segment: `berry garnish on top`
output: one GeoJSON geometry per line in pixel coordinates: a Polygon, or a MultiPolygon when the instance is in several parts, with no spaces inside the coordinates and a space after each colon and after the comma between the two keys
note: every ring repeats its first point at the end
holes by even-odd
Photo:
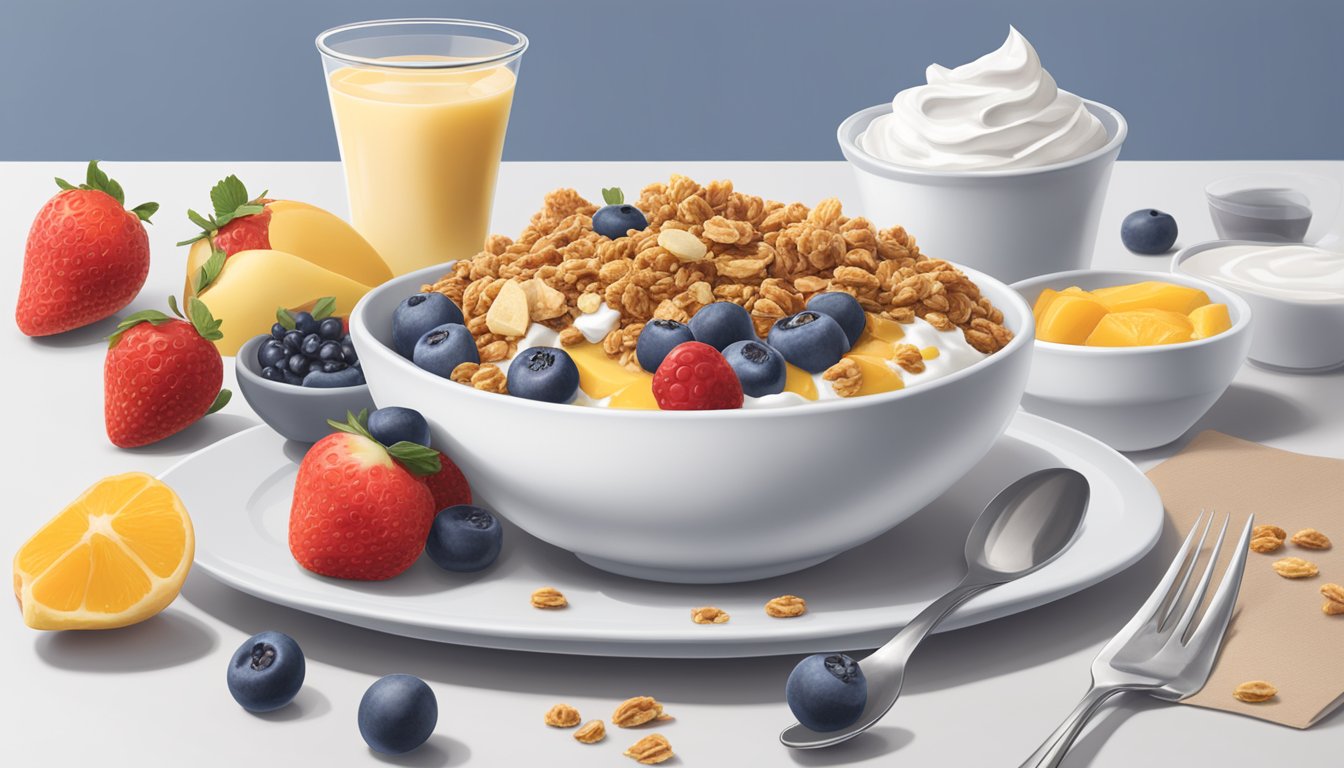
{"type": "Polygon", "coordinates": [[[697,341],[681,343],[670,351],[654,374],[652,390],[659,408],[663,410],[711,410],[740,408],[743,404],[743,389],[737,375],[721,354],[711,346],[697,341]]]}
{"type": "Polygon", "coordinates": [[[623,237],[631,230],[642,231],[647,228],[648,222],[643,212],[631,205],[625,203],[623,191],[618,187],[602,188],[603,201],[607,204],[592,215],[593,230],[599,234],[612,239],[623,237]]]}

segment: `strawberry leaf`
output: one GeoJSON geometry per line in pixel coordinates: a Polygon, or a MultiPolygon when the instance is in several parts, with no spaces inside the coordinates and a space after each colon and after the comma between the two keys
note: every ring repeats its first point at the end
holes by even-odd
{"type": "Polygon", "coordinates": [[[190,321],[202,338],[212,341],[221,339],[224,335],[218,330],[223,321],[214,319],[206,305],[199,298],[191,297],[188,301],[188,314],[190,321]]]}
{"type": "Polygon", "coordinates": [[[207,238],[209,234],[202,232],[186,240],[177,242],[176,245],[181,246],[194,244],[196,242],[207,238]]]}
{"type": "Polygon", "coordinates": [[[150,218],[153,214],[157,212],[160,206],[155,202],[146,202],[130,210],[141,220],[147,223],[151,223],[150,218]]]}
{"type": "Polygon", "coordinates": [[[602,188],[602,194],[603,200],[609,205],[619,205],[623,203],[625,198],[622,190],[618,187],[602,188]]]}
{"type": "Polygon", "coordinates": [[[176,297],[170,294],[168,297],[168,303],[171,311],[179,318],[186,319],[179,307],[176,297]]]}
{"type": "Polygon", "coordinates": [[[73,190],[78,188],[67,181],[60,177],[56,177],[55,181],[59,188],[63,190],[73,190]]]}
{"type": "Polygon", "coordinates": [[[276,309],[276,320],[287,330],[296,330],[296,322],[292,314],[286,308],[280,307],[276,309]]]}
{"type": "Polygon", "coordinates": [[[389,454],[405,468],[413,474],[419,476],[433,475],[441,470],[441,458],[438,451],[413,442],[401,441],[387,447],[389,454]]]}
{"type": "Polygon", "coordinates": [[[336,305],[336,301],[334,297],[323,297],[317,299],[311,312],[312,316],[318,321],[331,317],[336,305]]]}
{"type": "Polygon", "coordinates": [[[367,409],[362,409],[358,415],[351,412],[347,411],[347,420],[343,423],[328,418],[327,422],[330,426],[339,431],[361,436],[377,442],[367,430],[367,419],[368,413],[367,409]]]}
{"type": "Polygon", "coordinates": [[[126,317],[117,325],[113,333],[108,338],[109,348],[114,347],[127,330],[141,323],[147,322],[156,326],[172,321],[171,317],[157,310],[142,310],[126,317]]]}
{"type": "Polygon", "coordinates": [[[249,200],[245,186],[237,176],[231,174],[216,184],[210,191],[210,196],[216,217],[223,218],[227,216],[232,217],[239,208],[247,204],[249,200]]]}
{"type": "Polygon", "coordinates": [[[218,228],[215,221],[211,218],[207,218],[201,215],[192,209],[188,209],[187,216],[192,223],[195,224],[203,230],[203,234],[195,239],[197,239],[218,228]]]}
{"type": "Polygon", "coordinates": [[[205,415],[210,415],[220,410],[227,405],[231,398],[232,394],[230,390],[222,388],[207,411],[205,415]]]}
{"type": "Polygon", "coordinates": [[[263,198],[249,199],[246,187],[236,175],[231,174],[212,186],[210,193],[213,215],[206,217],[191,209],[187,211],[188,218],[202,230],[200,234],[178,243],[179,246],[192,244],[201,239],[210,237],[235,219],[264,212],[263,198]]]}
{"type": "Polygon", "coordinates": [[[224,252],[219,250],[214,250],[211,255],[198,271],[195,290],[198,295],[205,291],[218,277],[224,267],[227,258],[224,252]]]}

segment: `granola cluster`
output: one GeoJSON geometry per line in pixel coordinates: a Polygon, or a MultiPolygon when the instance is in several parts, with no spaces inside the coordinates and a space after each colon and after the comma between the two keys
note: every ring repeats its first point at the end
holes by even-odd
{"type": "MultiPolygon", "coordinates": [[[[502,322],[488,323],[487,314],[507,283],[517,282],[528,296],[528,319],[560,332],[561,345],[571,346],[584,340],[572,321],[601,302],[620,312],[619,324],[601,341],[605,352],[631,370],[638,370],[634,346],[644,323],[657,317],[685,322],[700,308],[715,301],[733,301],[748,310],[762,337],[777,319],[801,311],[812,294],[828,291],[851,292],[865,310],[906,324],[921,317],[940,330],[962,329],[968,343],[981,352],[993,353],[1012,340],[1001,314],[966,276],[948,262],[921,255],[913,237],[900,227],[879,230],[864,217],[844,217],[838,200],[827,198],[811,209],[800,203],[786,204],[735,191],[730,181],[712,181],[705,186],[680,175],[645,188],[635,205],[648,216],[649,228],[613,240],[593,232],[591,216],[598,208],[571,189],[553,190],[517,240],[500,235],[489,236],[481,253],[453,264],[452,271],[424,290],[438,290],[460,306],[479,349],[482,366],[512,358],[522,333],[502,322]]],[[[465,371],[454,378],[484,389],[498,385],[465,371]]]]}

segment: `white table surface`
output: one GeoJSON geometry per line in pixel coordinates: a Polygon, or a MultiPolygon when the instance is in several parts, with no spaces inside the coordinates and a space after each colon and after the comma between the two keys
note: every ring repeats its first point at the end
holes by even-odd
{"type": "MultiPolygon", "coordinates": [[[[894,764],[1015,767],[1072,707],[1087,685],[1090,659],[1147,595],[1174,548],[1169,531],[1153,554],[1125,573],[1082,593],[1014,617],[931,638],[914,659],[902,699],[880,727],[851,743],[823,752],[789,753],[775,737],[791,720],[781,689],[795,658],[695,661],[582,658],[473,649],[393,637],[302,614],[233,591],[199,572],[191,574],[183,593],[164,613],[135,627],[104,633],[41,633],[26,629],[15,612],[0,623],[6,669],[0,687],[0,764],[12,766],[83,765],[124,766],[360,765],[633,766],[620,752],[642,734],[615,730],[601,745],[585,746],[541,723],[542,712],[558,701],[570,702],[587,718],[608,718],[617,701],[646,693],[664,702],[677,719],[662,727],[685,766],[894,764]],[[354,723],[358,700],[373,679],[392,672],[408,672],[428,680],[439,698],[440,722],[429,744],[401,758],[383,758],[365,748],[354,723]],[[270,628],[296,636],[308,659],[307,683],[293,705],[271,715],[251,716],[235,705],[224,685],[226,661],[245,637],[270,628]]],[[[83,178],[83,167],[73,163],[0,163],[0,303],[0,360],[4,360],[4,507],[0,514],[0,553],[14,552],[37,527],[100,476],[134,470],[157,473],[196,449],[257,422],[241,398],[179,435],[141,450],[116,450],[103,432],[101,369],[108,322],[51,339],[29,341],[11,323],[24,241],[33,214],[56,189],[50,177],[83,178]]],[[[1077,744],[1066,765],[1129,768],[1134,765],[1339,765],[1344,715],[1337,712],[1306,732],[1135,696],[1110,705],[1077,744]]],[[[256,189],[346,212],[337,163],[105,163],[103,167],[124,185],[130,204],[152,199],[164,204],[150,230],[153,264],[148,284],[129,310],[161,306],[168,293],[180,290],[186,250],[172,245],[192,232],[184,208],[206,206],[209,186],[230,171],[256,189]]],[[[732,178],[740,189],[787,201],[837,196],[857,212],[855,188],[844,163],[507,163],[502,171],[492,231],[516,234],[550,188],[572,185],[597,200],[600,187],[620,185],[629,193],[676,170],[701,180],[732,178]]],[[[1294,377],[1245,366],[1230,389],[1195,429],[1210,428],[1293,451],[1344,457],[1344,373],[1294,377]]],[[[1184,245],[1213,237],[1200,190],[1214,178],[1254,168],[1316,172],[1344,180],[1344,163],[1123,162],[1117,165],[1102,222],[1095,265],[1164,270],[1168,259],[1132,256],[1119,245],[1119,222],[1131,210],[1154,206],[1176,215],[1184,245]]],[[[1145,469],[1174,452],[1184,442],[1131,456],[1145,469]]]]}

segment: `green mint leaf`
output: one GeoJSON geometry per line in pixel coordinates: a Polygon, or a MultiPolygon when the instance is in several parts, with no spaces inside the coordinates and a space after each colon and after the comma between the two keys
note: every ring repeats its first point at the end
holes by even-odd
{"type": "Polygon", "coordinates": [[[190,321],[201,337],[212,341],[220,339],[224,336],[219,330],[222,321],[214,319],[207,306],[199,298],[193,297],[188,300],[187,310],[190,321]]]}
{"type": "Polygon", "coordinates": [[[187,212],[187,216],[191,222],[201,228],[204,233],[208,233],[219,228],[214,220],[205,217],[190,208],[187,212]]]}
{"type": "Polygon", "coordinates": [[[172,318],[157,310],[142,310],[126,317],[117,325],[113,333],[108,338],[109,348],[115,346],[125,332],[136,325],[147,322],[157,326],[171,321],[172,318]]]}
{"type": "Polygon", "coordinates": [[[232,394],[230,390],[222,388],[207,411],[205,415],[209,415],[218,411],[227,405],[231,398],[232,394]]]}
{"type": "Polygon", "coordinates": [[[249,199],[244,185],[237,176],[231,174],[220,181],[210,190],[210,197],[216,216],[221,218],[235,214],[238,208],[248,203],[249,199]]]}
{"type": "Polygon", "coordinates": [[[331,317],[336,305],[336,301],[334,297],[329,296],[320,298],[316,301],[311,313],[315,320],[322,320],[331,317]]]}
{"type": "Polygon", "coordinates": [[[618,187],[602,188],[602,194],[603,200],[609,205],[619,205],[623,203],[625,198],[622,190],[618,187]]]}
{"type": "Polygon", "coordinates": [[[73,190],[78,188],[72,185],[67,181],[60,177],[56,177],[55,181],[59,188],[63,190],[73,190]]]}
{"type": "Polygon", "coordinates": [[[159,204],[155,202],[146,202],[130,210],[142,221],[148,223],[152,223],[150,220],[151,216],[159,210],[159,204]]]}
{"type": "Polygon", "coordinates": [[[441,461],[439,452],[419,444],[406,441],[401,441],[387,447],[388,453],[410,472],[418,476],[433,475],[441,470],[441,461]]]}
{"type": "Polygon", "coordinates": [[[224,267],[227,257],[223,251],[214,250],[211,255],[201,267],[197,276],[195,290],[198,295],[206,290],[217,278],[224,267]]]}
{"type": "Polygon", "coordinates": [[[185,317],[179,308],[176,296],[170,294],[168,297],[168,302],[170,309],[177,317],[185,319],[185,317]]]}
{"type": "Polygon", "coordinates": [[[286,308],[280,307],[276,311],[276,318],[279,323],[288,330],[296,330],[296,322],[292,314],[286,308]]]}

